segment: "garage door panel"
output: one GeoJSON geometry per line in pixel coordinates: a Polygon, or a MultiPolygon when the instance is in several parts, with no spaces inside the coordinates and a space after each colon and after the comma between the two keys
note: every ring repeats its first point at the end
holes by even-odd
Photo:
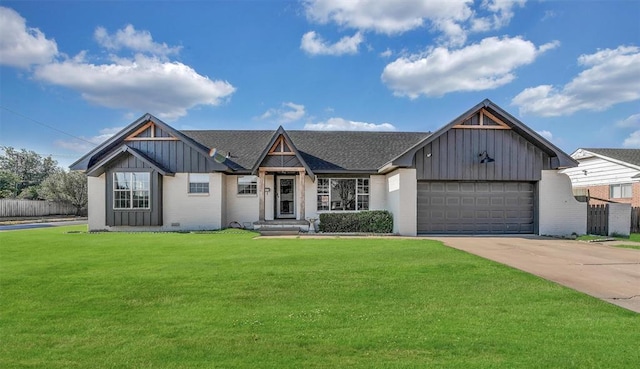
{"type": "Polygon", "coordinates": [[[474,183],[461,183],[460,186],[460,191],[463,192],[472,193],[476,192],[475,188],[474,183]]]}
{"type": "Polygon", "coordinates": [[[476,206],[488,206],[490,203],[490,198],[488,197],[483,197],[485,196],[476,198],[476,206]]]}
{"type": "Polygon", "coordinates": [[[496,206],[501,207],[504,205],[504,201],[505,199],[501,197],[492,197],[491,200],[491,205],[492,207],[496,206]]]}
{"type": "Polygon", "coordinates": [[[465,196],[461,198],[461,205],[467,207],[472,207],[476,205],[475,203],[476,199],[473,197],[469,196],[465,196]]]}
{"type": "Polygon", "coordinates": [[[446,201],[447,206],[459,206],[461,201],[460,197],[455,197],[447,196],[446,201]]]}
{"type": "Polygon", "coordinates": [[[432,206],[440,206],[445,205],[445,198],[440,196],[432,197],[430,201],[432,206]]]}
{"type": "Polygon", "coordinates": [[[463,219],[475,219],[474,214],[475,216],[475,210],[465,209],[460,211],[460,218],[463,219]]]}
{"type": "Polygon", "coordinates": [[[510,197],[505,197],[504,202],[505,206],[510,207],[518,206],[520,202],[520,200],[518,197],[508,196],[510,197]]]}
{"type": "Polygon", "coordinates": [[[449,182],[445,184],[446,192],[453,192],[457,193],[460,192],[460,184],[456,182],[449,182]]]}
{"type": "Polygon", "coordinates": [[[418,182],[418,216],[417,227],[419,233],[534,233],[534,184],[526,182],[418,182]]]}

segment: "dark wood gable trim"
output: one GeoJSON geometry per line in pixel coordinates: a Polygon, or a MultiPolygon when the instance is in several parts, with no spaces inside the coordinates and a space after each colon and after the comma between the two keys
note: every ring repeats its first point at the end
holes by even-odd
{"type": "Polygon", "coordinates": [[[452,128],[459,129],[511,129],[508,125],[491,113],[484,108],[482,108],[477,112],[471,115],[466,118],[460,123],[453,126],[452,128]]]}
{"type": "Polygon", "coordinates": [[[280,135],[269,151],[267,155],[269,156],[272,155],[288,155],[295,156],[295,153],[293,151],[286,142],[286,141],[283,135],[280,135]]]}
{"type": "MultiPolygon", "coordinates": [[[[205,167],[207,171],[231,171],[232,169],[225,165],[217,162],[209,155],[209,148],[206,147],[173,128],[150,114],[145,114],[118,133],[85,155],[70,166],[70,170],[79,170],[86,171],[90,168],[95,168],[97,163],[101,163],[116,150],[124,144],[128,143],[130,147],[136,147],[141,150],[145,150],[138,146],[143,145],[179,143],[194,153],[194,156],[185,160],[197,159],[206,163],[204,164],[198,164],[197,167],[205,167]],[[201,159],[195,158],[195,153],[200,155],[201,159]]],[[[183,165],[189,168],[190,165],[183,165]]]]}
{"type": "Polygon", "coordinates": [[[281,125],[273,136],[252,168],[252,174],[258,173],[258,169],[262,167],[276,168],[280,171],[290,168],[303,168],[310,177],[315,181],[315,175],[311,169],[300,154],[285,130],[281,125]]]}
{"type": "MultiPolygon", "coordinates": [[[[488,99],[484,100],[425,139],[403,153],[379,169],[380,172],[385,172],[398,167],[409,167],[413,166],[416,153],[423,148],[457,126],[461,125],[464,121],[481,111],[484,111],[483,115],[488,116],[494,118],[508,126],[512,131],[523,138],[533,146],[550,158],[549,169],[555,169],[571,167],[575,167],[579,164],[567,154],[529,128],[517,119],[488,99]],[[498,116],[503,117],[498,120],[498,116]]],[[[478,152],[482,152],[481,147],[478,152]]]]}
{"type": "Polygon", "coordinates": [[[158,126],[151,120],[144,125],[125,138],[125,141],[144,140],[142,141],[163,140],[178,140],[178,139],[158,126]]]}

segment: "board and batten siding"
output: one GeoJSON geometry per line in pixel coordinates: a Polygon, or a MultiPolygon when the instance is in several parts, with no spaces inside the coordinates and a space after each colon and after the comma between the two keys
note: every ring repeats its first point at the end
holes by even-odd
{"type": "Polygon", "coordinates": [[[603,185],[631,183],[634,176],[640,174],[639,170],[635,169],[597,157],[580,159],[579,166],[561,171],[570,177],[573,186],[577,188],[603,185]]]}
{"type": "Polygon", "coordinates": [[[263,167],[278,167],[295,168],[303,166],[299,159],[294,155],[270,155],[266,156],[260,166],[263,167]]]}
{"type": "Polygon", "coordinates": [[[128,141],[127,145],[141,152],[170,172],[175,173],[206,173],[221,169],[199,151],[179,140],[141,140],[137,141],[128,141]]]}
{"type": "Polygon", "coordinates": [[[415,164],[418,180],[452,180],[485,181],[539,181],[541,177],[541,171],[551,168],[550,156],[532,144],[514,131],[506,129],[469,129],[451,128],[416,152],[415,159],[415,164]],[[484,151],[496,161],[489,163],[480,163],[481,155],[484,151]]]}
{"type": "Polygon", "coordinates": [[[162,226],[162,175],[154,170],[146,163],[131,155],[127,155],[110,166],[106,172],[106,225],[111,226],[162,226]],[[118,171],[129,172],[150,172],[150,209],[113,210],[113,173],[118,171]]]}

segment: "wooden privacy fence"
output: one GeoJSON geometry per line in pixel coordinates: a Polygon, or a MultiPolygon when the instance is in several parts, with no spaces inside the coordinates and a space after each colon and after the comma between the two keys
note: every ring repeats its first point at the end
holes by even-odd
{"type": "Polygon", "coordinates": [[[66,203],[34,200],[4,199],[0,199],[0,217],[33,217],[53,215],[75,215],[77,211],[75,207],[66,203]]]}
{"type": "Polygon", "coordinates": [[[640,207],[632,207],[631,212],[631,225],[630,232],[633,233],[640,233],[640,207]]]}
{"type": "Polygon", "coordinates": [[[608,235],[608,229],[609,207],[608,205],[588,205],[587,224],[587,233],[595,235],[608,235]]]}

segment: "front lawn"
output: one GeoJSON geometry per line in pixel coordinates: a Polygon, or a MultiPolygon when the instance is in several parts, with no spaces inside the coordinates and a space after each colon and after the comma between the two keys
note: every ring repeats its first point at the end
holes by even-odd
{"type": "Polygon", "coordinates": [[[640,250],[640,234],[636,233],[631,233],[629,237],[612,237],[596,235],[583,235],[576,238],[581,241],[596,241],[603,240],[601,241],[614,240],[637,242],[639,244],[610,244],[614,247],[634,249],[640,250]]]}
{"type": "Polygon", "coordinates": [[[630,238],[623,238],[623,239],[635,242],[640,242],[640,233],[631,233],[629,237],[630,238]]]}
{"type": "Polygon", "coordinates": [[[164,234],[68,233],[85,227],[67,227],[0,233],[0,368],[413,368],[434,367],[483,368],[635,368],[640,359],[637,347],[640,318],[637,314],[521,272],[441,245],[437,242],[415,239],[253,239],[254,233],[164,234]]]}

